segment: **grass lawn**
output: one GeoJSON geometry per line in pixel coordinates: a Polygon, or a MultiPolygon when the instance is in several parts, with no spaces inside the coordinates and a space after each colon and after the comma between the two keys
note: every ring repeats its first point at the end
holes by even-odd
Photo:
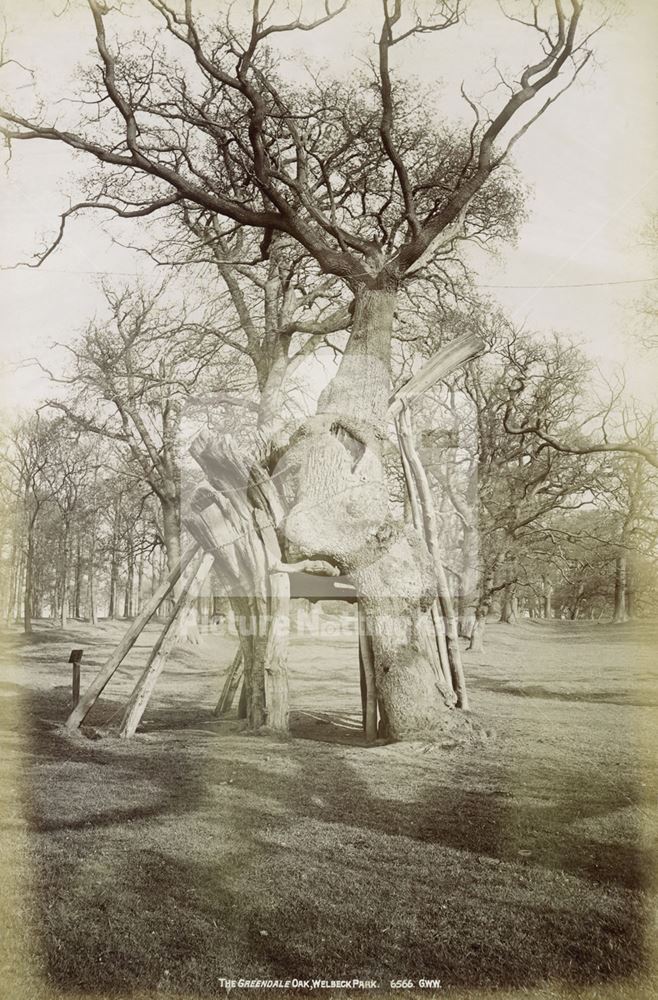
{"type": "MultiPolygon", "coordinates": [[[[358,726],[359,698],[356,639],[296,637],[290,665],[294,738],[287,741],[242,736],[235,721],[218,722],[211,715],[235,641],[210,634],[171,661],[146,714],[144,730],[131,742],[90,736],[117,718],[154,633],[145,635],[90,718],[86,737],[61,731],[68,707],[71,646],[84,646],[83,688],[122,632],[117,625],[75,626],[65,634],[43,625],[27,640],[14,631],[3,650],[0,692],[1,896],[0,997],[15,1000],[63,997],[223,997],[222,978],[375,979],[378,996],[651,998],[658,995],[651,976],[655,930],[653,876],[656,858],[657,626],[525,622],[516,626],[490,625],[485,653],[465,655],[474,713],[491,733],[470,744],[364,746],[358,726]],[[421,978],[441,979],[441,989],[419,989],[421,978]],[[391,990],[390,980],[413,980],[414,989],[391,990]]],[[[231,997],[283,997],[309,994],[306,989],[230,990],[231,997]]],[[[347,989],[343,996],[365,996],[367,991],[347,989]]]]}

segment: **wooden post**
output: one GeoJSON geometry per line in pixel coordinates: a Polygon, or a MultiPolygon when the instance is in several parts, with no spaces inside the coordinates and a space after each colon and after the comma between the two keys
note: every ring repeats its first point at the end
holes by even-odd
{"type": "Polygon", "coordinates": [[[195,543],[188,548],[167,578],[157,589],[130,627],[119,644],[98,673],[66,721],[67,728],[73,729],[78,728],[134,644],[141,633],[175,585],[183,572],[199,549],[199,545],[195,543]]]}
{"type": "Polygon", "coordinates": [[[367,620],[364,612],[359,607],[358,611],[359,621],[359,654],[360,674],[363,678],[365,690],[364,725],[366,740],[373,741],[377,738],[377,702],[376,679],[373,654],[370,636],[367,629],[367,620]]]}
{"type": "Polygon", "coordinates": [[[247,719],[247,694],[246,685],[243,672],[243,680],[240,692],[238,707],[238,718],[242,720],[247,719]]]}
{"type": "MultiPolygon", "coordinates": [[[[436,600],[430,610],[434,636],[434,642],[429,641],[429,654],[437,676],[447,690],[448,695],[454,695],[454,693],[444,626],[441,621],[440,609],[436,600]]],[[[396,428],[407,492],[412,518],[413,525],[420,534],[425,535],[425,524],[421,508],[420,499],[413,472],[407,454],[407,444],[403,437],[403,433],[399,420],[396,420],[396,428]]]]}
{"type": "Polygon", "coordinates": [[[268,728],[281,733],[287,733],[289,728],[289,693],[287,661],[288,657],[290,606],[290,579],[287,573],[274,572],[269,575],[269,586],[268,605],[269,617],[266,641],[264,666],[265,700],[268,728]]]}
{"type": "Polygon", "coordinates": [[[214,711],[214,715],[218,717],[225,716],[231,709],[238,687],[243,676],[243,657],[242,648],[238,647],[233,660],[229,668],[218,703],[214,711]]]}
{"type": "Polygon", "coordinates": [[[214,561],[214,555],[206,552],[197,567],[191,572],[183,583],[162,631],[152,650],[143,672],[134,688],[126,707],[119,731],[119,735],[124,738],[130,738],[135,732],[147,706],[158,678],[163,669],[179,635],[178,630],[173,627],[177,619],[184,624],[186,614],[211,568],[214,561]]]}
{"type": "Polygon", "coordinates": [[[255,508],[254,515],[267,559],[269,572],[267,578],[267,607],[268,619],[264,658],[264,672],[265,704],[267,716],[267,727],[275,732],[287,733],[289,729],[289,705],[288,660],[290,610],[290,578],[288,573],[279,570],[282,555],[274,526],[262,510],[255,508]]]}
{"type": "Polygon", "coordinates": [[[74,708],[78,704],[80,696],[81,661],[83,654],[83,649],[72,649],[68,662],[72,664],[72,704],[74,708]]]}
{"type": "Polygon", "coordinates": [[[360,636],[359,638],[359,674],[360,686],[361,704],[362,726],[363,731],[365,732],[366,724],[366,714],[367,692],[365,673],[365,670],[361,653],[360,636]]]}

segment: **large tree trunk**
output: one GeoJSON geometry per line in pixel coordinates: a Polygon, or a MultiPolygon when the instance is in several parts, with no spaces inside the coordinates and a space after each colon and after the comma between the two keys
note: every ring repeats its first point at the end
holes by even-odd
{"type": "Polygon", "coordinates": [[[627,580],[627,568],[625,555],[621,554],[617,556],[615,567],[615,592],[613,622],[618,623],[626,622],[628,617],[627,612],[626,594],[627,580]]]}
{"type": "Polygon", "coordinates": [[[436,583],[430,552],[414,530],[393,521],[390,515],[382,454],[390,390],[390,346],[395,297],[392,290],[362,288],[357,292],[351,335],[336,376],[320,397],[317,413],[293,439],[287,458],[290,467],[299,469],[295,503],[285,522],[290,557],[328,560],[354,579],[369,626],[374,655],[377,692],[393,739],[439,731],[449,710],[424,643],[425,618],[436,597],[436,583]]]}

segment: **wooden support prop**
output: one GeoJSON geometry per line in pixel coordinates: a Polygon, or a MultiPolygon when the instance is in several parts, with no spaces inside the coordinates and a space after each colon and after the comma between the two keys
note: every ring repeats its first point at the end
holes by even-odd
{"type": "Polygon", "coordinates": [[[373,653],[370,635],[368,633],[366,616],[363,611],[359,608],[359,654],[360,674],[363,679],[365,698],[365,704],[363,704],[364,730],[367,741],[374,741],[377,737],[377,702],[376,679],[373,653]]]}
{"type": "Polygon", "coordinates": [[[243,674],[243,680],[240,692],[238,707],[238,718],[242,720],[247,719],[247,691],[243,674]]]}
{"type": "Polygon", "coordinates": [[[361,706],[362,728],[365,733],[366,726],[366,714],[367,692],[365,673],[365,670],[361,653],[360,640],[359,641],[359,676],[360,684],[361,706]]]}
{"type": "Polygon", "coordinates": [[[126,707],[119,731],[119,735],[124,738],[131,738],[137,729],[151,696],[158,678],[163,669],[179,635],[178,630],[174,627],[175,621],[184,622],[186,613],[194,601],[214,562],[214,554],[206,553],[198,565],[185,579],[165,624],[151,652],[145,668],[132,693],[126,707]]]}
{"type": "Polygon", "coordinates": [[[452,686],[457,696],[457,707],[467,710],[468,706],[468,698],[463,670],[456,618],[442,558],[431,492],[425,471],[414,444],[411,423],[408,411],[404,404],[396,421],[400,444],[406,456],[405,477],[410,469],[411,479],[407,484],[410,491],[415,490],[418,495],[420,512],[422,512],[424,534],[430,552],[434,559],[438,588],[438,601],[444,621],[445,635],[452,686]]]}
{"type": "MultiPolygon", "coordinates": [[[[441,619],[440,609],[435,601],[431,609],[431,616],[434,635],[434,642],[428,636],[429,654],[438,677],[449,694],[454,695],[454,692],[444,628],[441,619]]],[[[404,437],[400,419],[395,421],[403,470],[412,517],[412,522],[415,528],[421,535],[425,536],[425,522],[415,478],[408,456],[408,444],[404,437]]]]}
{"type": "Polygon", "coordinates": [[[199,545],[195,543],[188,548],[167,578],[154,593],[141,612],[135,619],[119,644],[93,680],[79,702],[67,719],[66,726],[71,729],[78,728],[130,650],[145,627],[174,587],[183,572],[199,549],[199,545]]]}
{"type": "Polygon", "coordinates": [[[83,649],[72,649],[68,662],[72,664],[72,704],[74,708],[79,703],[80,693],[81,663],[83,653],[83,649]]]}
{"type": "MultiPolygon", "coordinates": [[[[264,657],[264,686],[268,728],[278,733],[287,733],[289,728],[289,705],[288,660],[290,609],[290,575],[294,569],[282,563],[280,545],[273,525],[262,511],[255,509],[255,517],[266,553],[269,571],[268,580],[268,625],[264,657]]],[[[325,562],[321,562],[323,572],[334,576],[339,572],[325,562]]],[[[314,567],[321,564],[314,562],[314,567]]]]}
{"type": "Polygon", "coordinates": [[[214,715],[218,717],[224,716],[230,711],[239,685],[243,677],[243,655],[241,647],[238,647],[233,660],[229,668],[218,703],[214,711],[214,715]]]}
{"type": "Polygon", "coordinates": [[[388,417],[397,417],[405,405],[410,405],[413,401],[463,364],[483,351],[485,344],[476,334],[464,334],[438,350],[423,367],[420,371],[399,388],[389,401],[388,417]]]}
{"type": "Polygon", "coordinates": [[[438,599],[433,604],[430,611],[435,642],[435,647],[438,651],[440,670],[442,679],[448,691],[454,695],[454,688],[450,666],[450,662],[445,631],[445,625],[442,618],[441,608],[438,599]]]}
{"type": "Polygon", "coordinates": [[[269,575],[269,588],[270,592],[268,600],[269,618],[265,652],[264,678],[265,690],[265,702],[267,714],[267,726],[275,732],[288,733],[289,706],[288,659],[290,607],[290,578],[286,573],[274,572],[269,575]]]}

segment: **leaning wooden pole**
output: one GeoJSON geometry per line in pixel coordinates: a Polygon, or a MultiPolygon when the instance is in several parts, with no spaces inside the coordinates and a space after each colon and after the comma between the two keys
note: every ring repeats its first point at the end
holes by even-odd
{"type": "Polygon", "coordinates": [[[198,565],[183,582],[172,609],[164,626],[151,652],[143,672],[134,688],[126,707],[118,734],[125,739],[133,736],[142,718],[158,679],[179,636],[178,630],[174,626],[177,621],[184,621],[184,617],[194,601],[214,562],[214,554],[206,553],[198,565]]]}
{"type": "Polygon", "coordinates": [[[88,687],[78,704],[70,714],[66,722],[67,728],[72,729],[78,728],[134,644],[145,627],[172,590],[186,568],[199,549],[198,543],[194,543],[185,552],[178,563],[148,601],[144,608],[134,621],[119,644],[88,687]]]}
{"type": "Polygon", "coordinates": [[[243,678],[243,652],[241,646],[239,646],[229,667],[219,700],[213,714],[218,717],[224,716],[230,711],[238,688],[240,683],[243,678]]]}
{"type": "Polygon", "coordinates": [[[254,515],[265,551],[268,569],[267,588],[268,622],[264,658],[265,703],[267,716],[267,727],[276,733],[287,733],[289,729],[289,704],[288,657],[290,622],[290,576],[283,566],[280,545],[273,525],[264,511],[255,508],[254,515]]]}
{"type": "Polygon", "coordinates": [[[396,420],[400,444],[405,453],[406,467],[411,471],[412,481],[408,485],[417,492],[422,513],[425,538],[435,564],[439,604],[442,614],[452,682],[457,698],[457,708],[468,709],[468,702],[459,641],[457,622],[440,549],[432,496],[423,466],[414,444],[411,423],[408,411],[404,404],[396,420]]]}
{"type": "MultiPolygon", "coordinates": [[[[428,634],[427,638],[428,652],[435,669],[437,676],[446,689],[446,695],[454,700],[455,696],[444,629],[440,620],[440,611],[435,600],[432,606],[431,611],[433,638],[428,634]]],[[[407,455],[405,443],[402,438],[402,432],[398,419],[395,423],[400,449],[400,454],[412,518],[412,522],[415,528],[421,535],[425,534],[424,520],[418,492],[416,488],[414,476],[407,455]]]]}
{"type": "Polygon", "coordinates": [[[371,638],[368,632],[367,619],[363,609],[358,609],[359,627],[359,652],[360,674],[363,679],[363,692],[364,696],[363,713],[363,723],[366,740],[373,741],[377,739],[377,697],[375,669],[371,638]]]}
{"type": "Polygon", "coordinates": [[[432,388],[436,384],[471,359],[482,352],[486,345],[475,333],[467,333],[442,346],[425,364],[422,369],[397,390],[389,401],[389,418],[397,419],[405,406],[409,406],[432,388]]]}

